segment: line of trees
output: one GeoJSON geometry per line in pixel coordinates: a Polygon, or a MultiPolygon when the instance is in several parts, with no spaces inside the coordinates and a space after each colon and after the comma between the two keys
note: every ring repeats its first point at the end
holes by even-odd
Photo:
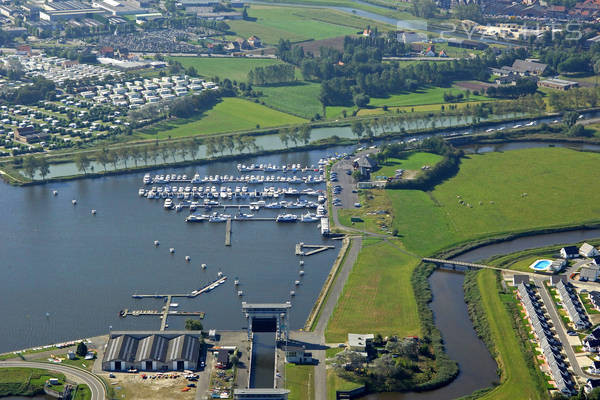
{"type": "MultiPolygon", "coordinates": [[[[146,166],[164,164],[171,162],[184,161],[193,161],[199,159],[200,147],[203,143],[206,148],[206,157],[212,157],[218,155],[224,155],[226,150],[231,154],[260,150],[256,143],[256,138],[248,135],[237,135],[233,136],[212,136],[204,139],[194,138],[189,141],[166,143],[156,143],[142,146],[124,147],[116,149],[103,148],[92,154],[80,153],[75,155],[74,160],[77,170],[86,174],[94,171],[93,160],[101,165],[106,174],[112,165],[112,170],[117,170],[119,163],[127,168],[133,165],[137,168],[141,165],[146,166]]],[[[23,161],[23,171],[31,178],[35,177],[35,172],[39,170],[43,178],[50,172],[46,159],[42,158],[46,163],[43,172],[41,168],[42,164],[36,164],[38,158],[26,157],[23,161]]]]}
{"type": "Polygon", "coordinates": [[[288,64],[277,64],[264,67],[257,67],[249,71],[248,76],[248,80],[250,84],[261,85],[278,84],[291,82],[295,80],[295,66],[288,64]]]}
{"type": "Polygon", "coordinates": [[[487,88],[486,93],[489,97],[508,98],[517,98],[525,95],[529,95],[534,94],[537,90],[537,83],[535,79],[527,78],[523,78],[517,80],[514,85],[491,86],[487,88]]]}
{"type": "Polygon", "coordinates": [[[34,157],[33,155],[29,155],[23,159],[22,168],[26,176],[33,180],[34,176],[38,171],[43,180],[50,173],[49,164],[45,156],[34,157]]]}
{"type": "Polygon", "coordinates": [[[286,148],[289,148],[289,144],[293,142],[294,146],[296,146],[300,143],[307,145],[310,143],[311,129],[309,125],[301,125],[303,126],[288,128],[283,128],[279,130],[279,138],[286,148]]]}

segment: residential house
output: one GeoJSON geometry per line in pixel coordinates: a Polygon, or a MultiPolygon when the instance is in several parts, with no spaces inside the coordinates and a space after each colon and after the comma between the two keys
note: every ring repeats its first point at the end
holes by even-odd
{"type": "Polygon", "coordinates": [[[560,249],[560,254],[562,258],[567,259],[577,258],[579,255],[579,251],[577,247],[575,246],[567,246],[560,249]]]}
{"type": "Polygon", "coordinates": [[[596,353],[600,351],[600,340],[589,336],[583,339],[583,349],[587,352],[592,352],[596,353]]]}
{"type": "Polygon", "coordinates": [[[592,365],[588,368],[588,372],[595,375],[600,375],[600,361],[593,360],[592,365]]]}
{"type": "Polygon", "coordinates": [[[597,388],[600,388],[600,379],[587,379],[587,381],[584,387],[584,391],[587,395],[588,394],[592,391],[597,388]]]}
{"type": "Polygon", "coordinates": [[[589,266],[585,266],[581,268],[579,278],[580,281],[594,282],[598,280],[598,277],[600,273],[600,268],[599,266],[594,264],[590,264],[589,266]]]}
{"type": "Polygon", "coordinates": [[[590,301],[594,309],[600,311],[600,292],[596,291],[590,291],[588,293],[590,301]]]}
{"type": "Polygon", "coordinates": [[[600,254],[597,249],[593,246],[587,243],[583,243],[581,247],[579,249],[579,254],[584,257],[589,258],[594,257],[600,255],[600,254]]]}
{"type": "Polygon", "coordinates": [[[257,36],[253,35],[247,39],[248,44],[252,47],[254,48],[258,48],[262,47],[262,44],[261,39],[257,36]]]}
{"type": "Polygon", "coordinates": [[[531,282],[530,281],[529,275],[520,274],[516,274],[514,275],[513,276],[513,285],[516,286],[517,286],[522,283],[527,285],[531,282]]]}

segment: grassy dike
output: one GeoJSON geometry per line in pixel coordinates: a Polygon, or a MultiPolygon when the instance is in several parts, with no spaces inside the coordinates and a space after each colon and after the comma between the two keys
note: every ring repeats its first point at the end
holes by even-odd
{"type": "Polygon", "coordinates": [[[465,300],[476,331],[482,339],[496,360],[501,371],[501,384],[489,390],[477,398],[498,400],[519,398],[538,399],[548,399],[549,395],[546,389],[546,381],[535,361],[535,352],[529,340],[528,333],[521,323],[517,300],[511,290],[505,291],[501,289],[499,281],[501,276],[495,271],[487,270],[467,272],[465,280],[465,300]]]}

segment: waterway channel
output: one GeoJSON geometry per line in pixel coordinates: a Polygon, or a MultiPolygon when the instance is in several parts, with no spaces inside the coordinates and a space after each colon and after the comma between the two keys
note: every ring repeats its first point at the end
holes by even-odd
{"type": "MultiPolygon", "coordinates": [[[[464,274],[445,270],[436,270],[430,278],[433,300],[431,304],[436,325],[441,332],[448,355],[459,364],[460,374],[451,384],[436,390],[420,393],[379,393],[366,396],[363,400],[442,400],[458,398],[469,394],[476,390],[486,388],[498,381],[497,366],[484,344],[477,336],[469,319],[463,291],[464,274]]],[[[600,237],[600,228],[591,230],[580,230],[523,237],[500,243],[493,244],[475,249],[454,258],[468,262],[478,262],[493,256],[513,253],[527,249],[559,244],[568,244],[600,237]]]]}

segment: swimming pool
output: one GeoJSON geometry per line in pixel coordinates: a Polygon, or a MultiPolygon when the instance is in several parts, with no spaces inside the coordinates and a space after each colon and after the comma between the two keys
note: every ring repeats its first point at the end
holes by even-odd
{"type": "Polygon", "coordinates": [[[551,266],[552,262],[551,260],[536,260],[535,262],[530,265],[530,268],[536,271],[545,271],[549,270],[550,266],[551,266]]]}

